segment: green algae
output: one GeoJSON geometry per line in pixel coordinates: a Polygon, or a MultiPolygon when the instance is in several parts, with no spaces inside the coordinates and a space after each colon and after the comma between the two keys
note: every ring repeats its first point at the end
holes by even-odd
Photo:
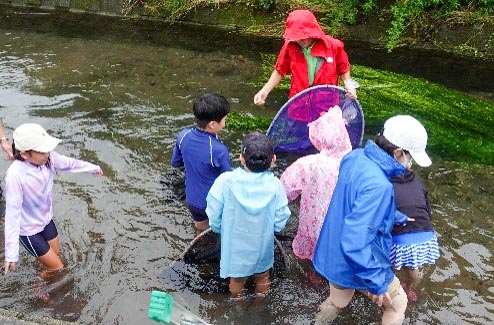
{"type": "Polygon", "coordinates": [[[352,70],[352,76],[362,85],[358,92],[359,100],[364,110],[366,122],[366,134],[373,134],[377,133],[386,119],[396,114],[409,114],[420,120],[425,126],[429,133],[428,150],[432,155],[446,160],[494,165],[494,104],[484,101],[420,78],[353,65],[352,70]]]}
{"type": "Polygon", "coordinates": [[[240,131],[257,131],[264,132],[268,129],[271,122],[270,118],[260,116],[256,116],[251,113],[245,112],[233,112],[228,115],[227,124],[227,128],[231,130],[240,131]]]}
{"type": "MultiPolygon", "coordinates": [[[[384,122],[389,117],[400,114],[408,114],[414,116],[423,123],[429,133],[428,151],[432,156],[448,161],[489,165],[494,165],[494,104],[487,102],[423,79],[352,64],[352,77],[362,85],[358,91],[358,99],[363,108],[366,122],[365,133],[370,138],[381,129],[384,122]]],[[[246,131],[253,130],[266,130],[269,125],[270,119],[253,115],[249,113],[240,113],[229,118],[229,128],[246,131]]],[[[262,55],[263,74],[251,84],[256,87],[263,84],[269,77],[275,59],[275,55],[262,55]]],[[[288,77],[276,88],[289,90],[288,77]]]]}

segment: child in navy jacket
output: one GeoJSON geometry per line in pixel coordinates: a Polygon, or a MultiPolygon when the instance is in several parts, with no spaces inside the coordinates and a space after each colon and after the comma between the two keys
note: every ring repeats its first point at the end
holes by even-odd
{"type": "Polygon", "coordinates": [[[227,114],[229,113],[229,103],[224,97],[216,93],[205,93],[197,98],[193,105],[196,127],[182,130],[177,136],[171,162],[172,167],[185,167],[185,187],[186,205],[192,216],[196,230],[200,233],[208,228],[208,218],[206,212],[206,197],[216,178],[222,173],[231,169],[229,152],[227,146],[220,141],[218,134],[225,126],[227,114]]]}

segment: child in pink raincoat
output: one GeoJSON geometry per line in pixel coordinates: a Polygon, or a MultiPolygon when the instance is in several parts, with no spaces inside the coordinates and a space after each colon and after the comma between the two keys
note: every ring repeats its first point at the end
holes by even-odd
{"type": "Polygon", "coordinates": [[[302,157],[297,160],[285,170],[280,179],[285,189],[289,201],[293,201],[301,195],[298,230],[292,244],[294,254],[299,258],[312,260],[319,235],[337,180],[340,161],[352,148],[340,107],[335,106],[316,120],[308,124],[310,140],[319,153],[302,157]]]}

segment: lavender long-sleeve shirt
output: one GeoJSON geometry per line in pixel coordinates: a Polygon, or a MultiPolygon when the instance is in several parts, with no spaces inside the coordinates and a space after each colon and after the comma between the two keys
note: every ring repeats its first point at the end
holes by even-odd
{"type": "Polygon", "coordinates": [[[8,169],[5,178],[5,196],[6,200],[5,223],[5,260],[8,262],[17,262],[19,254],[19,236],[31,236],[41,232],[52,219],[52,191],[55,171],[63,171],[77,173],[86,172],[93,173],[97,173],[101,171],[100,167],[91,163],[64,156],[52,151],[50,153],[51,167],[47,167],[46,165],[36,166],[24,161],[15,160],[8,169]]]}

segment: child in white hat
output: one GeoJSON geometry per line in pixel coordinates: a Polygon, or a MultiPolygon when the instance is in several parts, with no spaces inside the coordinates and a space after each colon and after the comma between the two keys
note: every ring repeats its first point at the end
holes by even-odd
{"type": "Polygon", "coordinates": [[[425,264],[434,264],[440,255],[436,236],[432,226],[431,212],[426,188],[411,169],[413,159],[419,165],[425,167],[431,165],[431,160],[425,152],[427,140],[427,134],[425,128],[416,120],[409,116],[401,115],[390,118],[384,125],[384,130],[375,141],[382,141],[382,137],[387,138],[390,151],[395,151],[406,171],[391,178],[394,189],[395,199],[398,210],[414,220],[404,225],[396,224],[392,232],[393,237],[390,255],[390,260],[393,267],[399,274],[402,286],[405,290],[409,301],[416,301],[418,297],[415,290],[422,279],[418,268],[425,264]],[[416,131],[410,133],[405,133],[401,131],[404,123],[416,131]]]}
{"type": "Polygon", "coordinates": [[[13,133],[13,150],[15,160],[8,169],[5,178],[5,196],[6,200],[5,223],[5,257],[4,274],[15,270],[19,255],[19,242],[50,271],[62,269],[64,266],[60,258],[60,246],[57,229],[53,221],[52,200],[52,192],[54,176],[56,171],[64,171],[76,173],[85,172],[100,176],[104,175],[102,169],[98,166],[91,163],[64,156],[53,151],[58,144],[60,140],[49,135],[40,125],[33,123],[26,123],[19,126],[13,133]]]}

